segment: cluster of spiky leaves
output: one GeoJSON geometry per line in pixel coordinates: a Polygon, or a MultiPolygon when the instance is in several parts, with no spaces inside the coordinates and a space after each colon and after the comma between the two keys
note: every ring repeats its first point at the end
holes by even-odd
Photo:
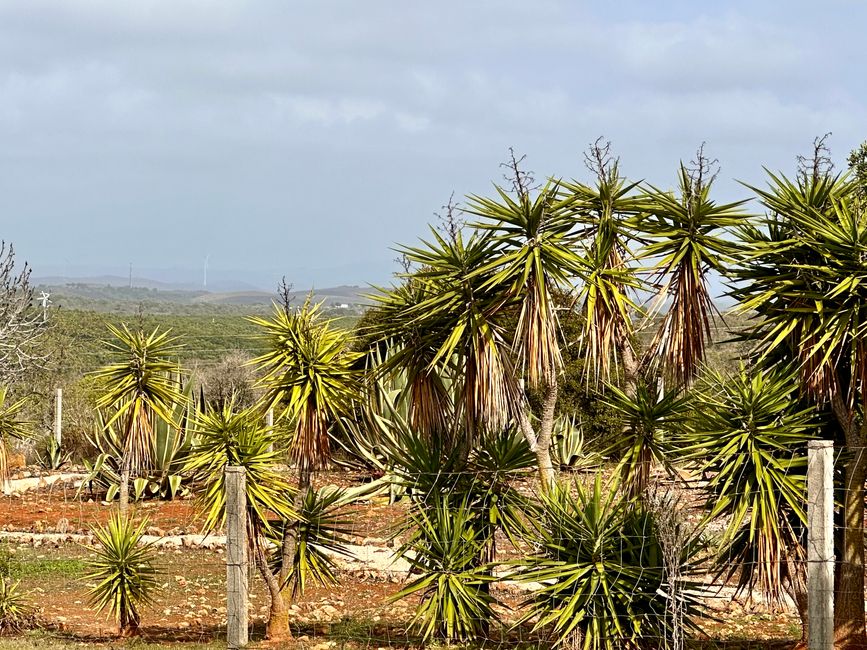
{"type": "Polygon", "coordinates": [[[276,468],[281,455],[273,430],[265,427],[260,411],[253,409],[237,410],[231,401],[218,408],[209,407],[204,413],[198,414],[193,425],[196,438],[186,465],[186,471],[198,478],[201,483],[198,499],[201,510],[205,513],[204,529],[213,530],[223,525],[226,515],[225,468],[229,466],[240,466],[246,469],[246,493],[249,525],[257,537],[261,531],[270,529],[271,512],[281,519],[291,519],[297,516],[291,506],[293,487],[276,468]]]}
{"type": "Polygon", "coordinates": [[[27,597],[19,588],[19,582],[13,582],[6,576],[0,576],[0,635],[14,634],[35,623],[37,610],[27,597]]]}
{"type": "Polygon", "coordinates": [[[131,519],[113,511],[106,526],[97,526],[91,531],[99,544],[94,559],[90,560],[90,573],[86,576],[87,580],[97,582],[90,592],[90,604],[99,611],[107,609],[118,625],[121,633],[134,632],[139,626],[141,608],[152,603],[152,594],[158,586],[158,572],[154,565],[156,554],[152,544],[142,544],[141,539],[148,522],[145,518],[136,525],[131,519]]]}
{"type": "Polygon", "coordinates": [[[399,445],[388,452],[393,458],[393,476],[412,501],[409,516],[394,533],[406,539],[398,552],[423,574],[394,597],[422,596],[413,623],[426,639],[436,636],[448,639],[464,639],[485,636],[488,623],[496,619],[491,607],[494,602],[487,586],[493,579],[493,563],[496,558],[496,537],[499,532],[516,545],[528,533],[527,522],[535,512],[535,503],[514,487],[513,480],[525,475],[535,458],[522,435],[510,430],[484,436],[475,450],[445,448],[441,440],[425,438],[409,429],[398,433],[399,445]]]}
{"type": "MultiPolygon", "coordinates": [[[[285,526],[294,526],[294,554],[291,560],[291,570],[286,578],[292,586],[293,596],[303,595],[310,579],[325,587],[336,586],[339,582],[334,555],[351,556],[346,544],[353,532],[351,518],[345,507],[352,498],[345,490],[331,486],[317,490],[311,489],[306,491],[300,504],[298,520],[293,522],[284,520],[272,528],[268,536],[277,547],[283,542],[285,526]]],[[[272,570],[275,575],[280,572],[282,557],[275,557],[272,562],[272,570]]]]}
{"type": "Polygon", "coordinates": [[[771,173],[769,189],[755,189],[768,213],[757,222],[744,225],[737,230],[746,252],[732,272],[733,279],[737,281],[731,293],[740,303],[743,311],[755,311],[760,318],[753,333],[767,356],[782,352],[798,362],[802,380],[812,395],[823,402],[839,394],[851,404],[867,398],[867,392],[860,389],[867,381],[867,247],[867,211],[856,196],[857,182],[838,176],[801,177],[794,181],[771,173]]]}
{"type": "MultiPolygon", "coordinates": [[[[156,414],[153,418],[153,425],[147,442],[148,448],[146,465],[140,468],[132,480],[133,496],[135,500],[153,496],[165,499],[173,499],[187,489],[189,481],[182,471],[192,444],[192,434],[190,424],[194,406],[191,396],[192,382],[188,382],[180,388],[184,399],[171,405],[172,418],[169,422],[156,414]]],[[[98,427],[95,433],[89,440],[94,449],[99,452],[94,460],[82,460],[89,474],[78,491],[97,485],[106,490],[106,498],[111,501],[119,491],[123,449],[116,425],[105,425],[105,419],[101,414],[97,414],[98,427]]],[[[180,376],[176,376],[175,381],[181,381],[180,376]]]]}
{"type": "Polygon", "coordinates": [[[33,437],[32,424],[21,419],[21,412],[26,404],[26,399],[14,401],[9,400],[8,389],[3,386],[0,390],[0,479],[4,479],[8,476],[7,445],[10,439],[24,440],[33,437]]]}
{"type": "Polygon", "coordinates": [[[103,390],[96,406],[108,414],[106,427],[121,421],[120,438],[124,461],[133,472],[145,468],[150,458],[155,415],[171,423],[175,406],[186,401],[177,377],[178,370],[177,355],[181,348],[178,338],[156,327],[150,334],[122,323],[121,327],[107,326],[115,339],[105,344],[115,360],[92,374],[103,390]]]}
{"type": "Polygon", "coordinates": [[[476,523],[478,516],[468,499],[456,500],[444,495],[438,495],[428,500],[426,508],[415,508],[410,517],[413,534],[398,550],[419,575],[391,599],[419,596],[420,600],[411,623],[426,640],[437,637],[453,640],[468,640],[484,637],[490,624],[498,619],[492,606],[495,602],[487,587],[494,580],[489,566],[479,561],[485,541],[476,523]]]}
{"type": "Polygon", "coordinates": [[[738,372],[730,376],[711,371],[696,389],[695,403],[702,406],[692,411],[680,443],[684,460],[700,463],[701,471],[709,475],[706,519],[726,521],[721,537],[718,558],[720,570],[727,580],[737,573],[739,590],[757,589],[773,602],[782,603],[805,559],[802,536],[805,524],[806,444],[815,434],[817,423],[815,410],[804,404],[799,394],[797,370],[789,367],[747,369],[743,365],[738,372]]]}
{"type": "Polygon", "coordinates": [[[742,209],[745,200],[721,205],[710,199],[713,178],[707,179],[704,160],[700,152],[697,169],[691,171],[681,164],[678,177],[679,188],[677,193],[650,188],[646,196],[646,212],[640,216],[638,227],[649,242],[641,253],[645,259],[656,259],[654,280],[659,297],[668,299],[667,309],[651,346],[655,361],[677,385],[685,385],[696,375],[711,337],[710,325],[715,308],[708,284],[708,273],[726,268],[736,250],[733,243],[720,235],[741,223],[747,215],[742,209]]]}
{"type": "Polygon", "coordinates": [[[603,453],[619,462],[623,484],[627,493],[633,497],[638,497],[644,493],[650,482],[651,469],[655,466],[669,467],[673,438],[679,433],[690,407],[690,397],[677,388],[662,393],[644,381],[639,381],[632,396],[612,384],[606,387],[606,399],[609,405],[620,417],[623,424],[623,430],[603,453]]]}
{"type": "Polygon", "coordinates": [[[262,373],[260,384],[266,389],[265,402],[275,409],[275,414],[289,422],[293,432],[290,449],[301,470],[306,471],[320,468],[329,457],[329,442],[328,429],[341,415],[349,411],[359,391],[358,371],[353,366],[359,355],[350,350],[349,333],[333,326],[330,321],[322,317],[320,305],[313,305],[308,301],[295,311],[276,306],[271,318],[251,317],[250,321],[260,326],[265,331],[261,336],[269,350],[252,361],[262,373]]]}
{"type": "MultiPolygon", "coordinates": [[[[534,629],[551,629],[555,644],[596,650],[639,646],[669,637],[666,600],[673,597],[681,599],[686,629],[696,631],[695,619],[703,609],[694,585],[684,584],[677,594],[670,593],[660,542],[653,517],[641,503],[622,497],[615,480],[606,488],[598,474],[590,489],[579,483],[561,486],[542,496],[542,512],[534,541],[535,553],[515,563],[519,569],[514,578],[541,585],[526,602],[528,610],[522,621],[534,620],[534,629]]],[[[681,565],[692,570],[701,549],[697,539],[691,538],[681,551],[681,565]]]]}

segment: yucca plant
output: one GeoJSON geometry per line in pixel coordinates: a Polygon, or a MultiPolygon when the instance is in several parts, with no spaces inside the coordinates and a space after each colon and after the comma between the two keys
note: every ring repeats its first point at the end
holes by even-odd
{"type": "Polygon", "coordinates": [[[299,519],[292,505],[294,489],[277,469],[281,454],[273,430],[264,425],[261,412],[253,408],[237,410],[230,400],[220,408],[207,407],[206,411],[197,415],[194,423],[195,441],[184,470],[195,477],[198,504],[205,517],[204,530],[212,531],[223,526],[226,516],[225,466],[240,466],[246,468],[247,524],[254,561],[267,587],[271,601],[267,632],[269,638],[278,639],[290,634],[288,624],[288,611],[282,595],[280,582],[271,570],[269,559],[270,549],[265,536],[273,533],[272,516],[283,522],[299,519]]]}
{"type": "Polygon", "coordinates": [[[175,405],[185,400],[177,379],[178,365],[174,357],[180,350],[178,339],[156,327],[149,335],[141,329],[130,329],[125,323],[119,327],[108,325],[109,332],[116,338],[107,344],[114,361],[94,372],[93,376],[102,386],[103,392],[97,403],[98,408],[109,414],[105,422],[107,427],[119,422],[117,433],[121,452],[119,492],[121,513],[127,514],[128,506],[130,477],[146,467],[151,457],[155,422],[157,416],[171,423],[175,405]]]}
{"type": "Polygon", "coordinates": [[[490,566],[480,564],[479,559],[486,542],[475,524],[476,516],[467,500],[457,501],[447,496],[440,496],[429,501],[428,507],[415,509],[411,517],[411,535],[397,552],[407,559],[420,577],[414,579],[403,589],[392,597],[392,601],[416,595],[421,599],[411,623],[421,634],[425,642],[436,637],[448,640],[469,640],[483,637],[487,634],[489,623],[498,619],[492,606],[495,602],[487,587],[494,580],[490,566]]]}
{"type": "Polygon", "coordinates": [[[0,635],[19,633],[24,628],[32,626],[36,621],[36,609],[19,588],[19,582],[12,582],[7,576],[1,576],[0,581],[0,635]]]}
{"type": "MultiPolygon", "coordinates": [[[[326,487],[318,490],[308,490],[300,503],[300,516],[297,522],[282,521],[272,528],[274,534],[268,536],[274,545],[282,544],[284,526],[291,525],[297,528],[292,535],[294,546],[291,568],[288,574],[288,580],[292,587],[292,597],[303,595],[310,578],[322,586],[329,587],[339,584],[336,565],[332,555],[352,556],[347,547],[347,541],[352,532],[350,513],[344,508],[351,499],[346,490],[332,487],[326,487]]],[[[273,573],[280,574],[282,556],[276,554],[271,564],[273,573]]]]}
{"type": "Polygon", "coordinates": [[[146,517],[136,525],[132,520],[118,512],[112,512],[106,526],[96,526],[91,530],[99,545],[95,558],[89,561],[90,572],[84,579],[97,583],[90,591],[90,604],[100,612],[106,609],[116,622],[121,636],[137,635],[140,625],[140,608],[152,603],[153,592],[157,589],[159,572],[154,565],[156,553],[151,543],[142,543],[141,539],[148,524],[146,517]]]}
{"type": "Polygon", "coordinates": [[[793,597],[803,617],[806,613],[804,527],[806,523],[806,445],[815,434],[818,423],[815,411],[803,402],[799,390],[796,369],[784,366],[766,369],[742,367],[730,377],[714,370],[696,388],[695,402],[702,407],[691,412],[685,434],[679,442],[684,459],[694,461],[710,478],[707,484],[707,519],[724,521],[717,558],[719,571],[726,581],[736,575],[738,592],[758,592],[780,606],[787,594],[793,597]]]}
{"type": "MultiPolygon", "coordinates": [[[[515,562],[518,570],[513,577],[521,581],[539,583],[539,587],[525,603],[528,609],[521,622],[534,621],[534,630],[550,630],[555,644],[595,650],[648,646],[657,647],[670,635],[668,630],[667,601],[673,595],[669,593],[665,564],[653,517],[640,501],[624,498],[615,480],[607,488],[599,475],[588,489],[579,483],[561,486],[542,497],[543,513],[532,541],[535,550],[529,557],[515,562]]],[[[686,585],[672,597],[681,598],[685,625],[695,631],[695,618],[702,610],[697,591],[686,585]]],[[[700,547],[694,538],[682,548],[681,562],[688,566],[694,564],[700,547]]]]}
{"type": "Polygon", "coordinates": [[[672,439],[680,430],[689,410],[689,396],[676,389],[661,393],[643,381],[638,381],[631,396],[613,385],[606,388],[607,403],[620,417],[623,424],[623,431],[603,453],[619,463],[623,484],[629,496],[641,497],[649,485],[653,466],[662,466],[669,470],[669,458],[672,439]]]}
{"type": "Polygon", "coordinates": [[[26,403],[25,398],[11,403],[9,399],[7,387],[1,387],[0,392],[0,481],[5,481],[8,477],[8,440],[13,439],[24,440],[32,437],[32,424],[21,419],[21,412],[26,403]]]}

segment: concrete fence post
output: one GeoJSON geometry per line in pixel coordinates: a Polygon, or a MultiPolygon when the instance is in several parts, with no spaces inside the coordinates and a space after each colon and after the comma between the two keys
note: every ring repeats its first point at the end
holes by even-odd
{"type": "Polygon", "coordinates": [[[227,576],[227,647],[232,650],[244,647],[248,642],[248,548],[246,518],[246,471],[245,467],[227,466],[225,470],[226,502],[226,554],[227,576]]]}
{"type": "Polygon", "coordinates": [[[808,632],[808,646],[810,650],[834,650],[834,590],[833,497],[833,458],[834,450],[832,441],[809,441],[808,446],[807,507],[808,529],[807,552],[808,632]]]}
{"type": "Polygon", "coordinates": [[[62,388],[56,388],[55,395],[54,431],[54,439],[57,446],[59,449],[61,447],[62,439],[62,408],[63,392],[62,388]]]}

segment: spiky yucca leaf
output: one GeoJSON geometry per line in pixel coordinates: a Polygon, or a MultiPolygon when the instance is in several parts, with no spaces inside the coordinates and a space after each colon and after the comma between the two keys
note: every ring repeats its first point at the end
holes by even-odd
{"type": "MultiPolygon", "coordinates": [[[[338,586],[337,566],[332,558],[334,554],[351,557],[347,540],[353,533],[351,515],[345,508],[349,497],[347,491],[339,488],[327,487],[319,490],[307,490],[301,503],[299,520],[295,522],[284,521],[273,527],[271,538],[275,545],[281,544],[284,537],[284,527],[292,524],[295,528],[295,549],[288,581],[292,586],[293,597],[303,594],[310,579],[325,587],[338,586]]],[[[271,569],[276,576],[281,570],[276,563],[271,569]]],[[[283,558],[274,558],[278,563],[283,558]]]]}
{"type": "Polygon", "coordinates": [[[19,633],[25,628],[36,624],[37,609],[19,588],[19,582],[13,582],[4,576],[0,578],[0,635],[19,633]]]}
{"type": "Polygon", "coordinates": [[[246,489],[248,518],[254,533],[269,529],[270,512],[284,520],[297,517],[291,506],[293,488],[284,476],[276,470],[280,455],[279,448],[275,449],[275,438],[272,430],[264,426],[260,412],[253,409],[236,410],[231,401],[217,409],[210,407],[203,413],[198,414],[193,424],[196,438],[185,467],[187,472],[197,477],[202,482],[198,497],[200,509],[205,513],[204,529],[209,531],[222,526],[225,520],[225,478],[224,471],[226,466],[240,466],[246,468],[246,489]]]}
{"type": "Polygon", "coordinates": [[[90,604],[100,612],[107,609],[118,625],[121,634],[133,633],[140,626],[140,608],[152,603],[152,595],[158,585],[158,572],[154,565],[156,554],[152,544],[141,544],[141,538],[149,522],[145,518],[137,524],[117,512],[112,512],[106,526],[97,526],[91,530],[99,544],[95,558],[89,562],[90,572],[84,579],[98,583],[90,590],[90,604]]]}
{"type": "MultiPolygon", "coordinates": [[[[694,586],[688,583],[674,596],[667,589],[668,579],[653,518],[640,502],[622,498],[615,481],[606,488],[598,474],[592,487],[587,488],[579,483],[554,489],[542,496],[543,515],[540,519],[533,554],[514,563],[518,568],[515,579],[541,585],[525,603],[529,608],[521,622],[534,620],[534,629],[550,629],[556,645],[567,645],[588,650],[612,650],[623,647],[654,647],[668,636],[667,598],[680,598],[687,630],[696,631],[695,618],[703,609],[694,586]]],[[[681,561],[687,572],[693,568],[699,548],[694,538],[682,550],[681,561]]]]}
{"type": "Polygon", "coordinates": [[[181,348],[178,338],[171,336],[170,330],[163,331],[158,327],[148,334],[143,329],[130,329],[125,323],[118,327],[107,325],[115,339],[106,344],[114,361],[91,374],[104,390],[97,403],[98,408],[110,414],[106,421],[107,427],[121,421],[120,434],[124,461],[133,473],[147,466],[150,455],[155,415],[171,422],[173,415],[173,406],[185,400],[176,376],[178,369],[176,357],[181,348]]]}
{"type": "Polygon", "coordinates": [[[667,303],[667,310],[651,345],[651,352],[670,380],[683,386],[692,380],[704,358],[706,348],[710,341],[712,320],[715,308],[708,284],[710,272],[722,270],[735,251],[733,242],[724,236],[732,227],[740,225],[749,215],[741,209],[746,201],[718,204],[710,198],[713,181],[689,170],[681,163],[679,174],[679,189],[677,194],[650,186],[646,198],[646,211],[637,221],[637,228],[650,240],[643,252],[644,257],[658,260],[654,267],[658,289],[658,308],[667,303]]]}
{"type": "Polygon", "coordinates": [[[607,404],[621,417],[624,428],[604,453],[619,463],[624,488],[630,496],[637,497],[644,493],[649,484],[653,465],[659,465],[668,468],[672,438],[678,434],[685,420],[689,406],[689,396],[682,394],[678,388],[660,394],[645,382],[639,382],[635,389],[635,394],[631,396],[615,386],[609,385],[606,389],[607,404]]]}

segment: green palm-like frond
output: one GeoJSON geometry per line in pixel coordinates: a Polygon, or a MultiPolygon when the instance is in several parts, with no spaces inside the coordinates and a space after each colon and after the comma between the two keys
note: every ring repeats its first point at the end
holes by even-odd
{"type": "MultiPolygon", "coordinates": [[[[612,650],[623,647],[645,647],[668,637],[670,621],[666,614],[669,598],[679,598],[687,630],[697,631],[695,619],[703,609],[694,584],[682,583],[677,593],[671,594],[658,534],[653,518],[640,502],[624,499],[615,481],[606,488],[598,474],[594,483],[589,489],[577,482],[572,486],[561,486],[542,496],[542,512],[531,556],[513,563],[519,567],[515,579],[541,585],[525,603],[530,608],[520,622],[533,620],[535,629],[550,629],[556,645],[568,645],[586,650],[612,650]]],[[[680,551],[680,562],[686,574],[694,570],[700,547],[694,537],[680,551]]]]}
{"type": "Polygon", "coordinates": [[[794,182],[782,176],[770,175],[770,186],[767,190],[755,189],[769,213],[752,223],[745,224],[737,230],[745,251],[730,276],[734,283],[731,295],[740,301],[742,311],[755,311],[759,317],[751,336],[759,341],[766,357],[783,351],[798,361],[803,383],[816,399],[827,402],[835,393],[854,402],[860,386],[867,381],[867,214],[855,196],[857,185],[844,177],[801,178],[794,182]]]}
{"type": "Polygon", "coordinates": [[[658,294],[657,308],[667,307],[651,346],[651,353],[674,383],[685,385],[693,379],[703,359],[711,337],[711,326],[715,309],[708,282],[710,273],[721,271],[732,258],[736,246],[724,236],[730,229],[741,224],[748,215],[742,210],[745,200],[721,205],[711,199],[712,182],[698,181],[682,163],[679,172],[679,189],[677,193],[649,186],[645,202],[646,210],[636,221],[636,227],[649,241],[643,252],[644,257],[658,260],[654,266],[655,280],[658,294]]]}
{"type": "Polygon", "coordinates": [[[170,335],[170,331],[157,328],[148,333],[141,329],[130,329],[125,323],[119,327],[107,326],[115,340],[106,343],[114,361],[91,374],[104,390],[97,403],[98,408],[111,413],[106,422],[106,427],[121,421],[121,438],[124,460],[133,471],[146,467],[151,452],[154,421],[154,415],[172,423],[174,406],[186,400],[176,376],[179,370],[176,356],[181,349],[178,338],[170,335]]]}
{"type": "Polygon", "coordinates": [[[331,321],[321,318],[320,305],[311,305],[309,299],[300,309],[290,312],[276,306],[271,318],[253,317],[249,320],[264,330],[261,336],[269,350],[252,361],[263,374],[260,383],[266,390],[265,402],[275,408],[276,416],[286,419],[292,427],[293,436],[290,446],[293,456],[303,471],[319,468],[327,461],[329,454],[328,428],[343,414],[349,412],[359,393],[358,371],[352,366],[360,355],[349,350],[350,336],[348,332],[333,327],[331,321]]]}
{"type": "Polygon", "coordinates": [[[21,412],[26,404],[26,399],[22,399],[12,402],[8,399],[8,390],[5,386],[0,391],[0,481],[8,476],[7,445],[10,438],[24,440],[33,437],[32,423],[21,419],[21,412]]]}
{"type": "Polygon", "coordinates": [[[226,518],[225,466],[240,466],[246,468],[246,487],[248,520],[255,531],[269,529],[270,512],[282,519],[291,519],[297,516],[291,506],[292,486],[276,468],[281,453],[275,449],[275,434],[263,424],[260,413],[254,409],[236,410],[230,401],[218,409],[210,408],[197,416],[193,424],[195,441],[186,464],[186,471],[197,477],[203,483],[199,493],[199,505],[205,516],[204,529],[210,531],[222,526],[226,518]]]}

